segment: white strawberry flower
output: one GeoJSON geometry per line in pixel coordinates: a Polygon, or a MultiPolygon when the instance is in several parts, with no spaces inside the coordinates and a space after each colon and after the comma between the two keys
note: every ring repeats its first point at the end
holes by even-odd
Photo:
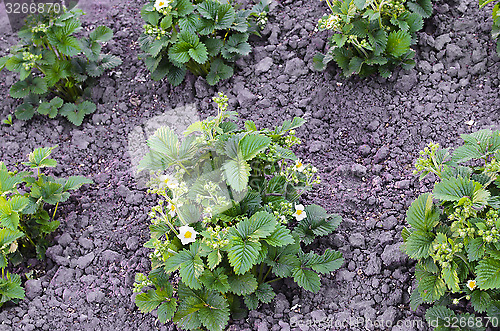
{"type": "Polygon", "coordinates": [[[297,160],[295,164],[295,170],[299,172],[303,172],[305,168],[305,167],[301,160],[297,160]]]}
{"type": "Polygon", "coordinates": [[[196,236],[198,233],[191,227],[187,225],[186,225],[179,227],[179,233],[177,236],[181,241],[182,244],[185,245],[196,241],[196,236]]]}
{"type": "Polygon", "coordinates": [[[300,221],[307,217],[304,206],[300,204],[296,204],[298,205],[295,205],[295,213],[292,215],[298,220],[296,221],[300,221]]]}
{"type": "Polygon", "coordinates": [[[156,0],[154,6],[154,8],[158,11],[160,11],[162,9],[170,6],[171,1],[167,0],[156,0]]]}
{"type": "Polygon", "coordinates": [[[169,175],[162,175],[159,177],[160,183],[160,188],[166,188],[173,189],[177,187],[178,187],[179,183],[178,182],[176,179],[169,175]]]}
{"type": "Polygon", "coordinates": [[[172,217],[174,217],[176,213],[176,206],[173,204],[169,202],[167,207],[169,215],[172,217]]]}
{"type": "Polygon", "coordinates": [[[476,281],[474,280],[468,280],[467,282],[467,286],[471,291],[475,289],[477,285],[476,281]]]}

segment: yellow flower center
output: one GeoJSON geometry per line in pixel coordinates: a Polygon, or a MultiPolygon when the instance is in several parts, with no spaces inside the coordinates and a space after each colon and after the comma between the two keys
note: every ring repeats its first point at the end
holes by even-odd
{"type": "Polygon", "coordinates": [[[303,164],[300,162],[299,161],[296,165],[297,169],[298,168],[302,167],[303,164]]]}
{"type": "Polygon", "coordinates": [[[297,215],[301,215],[303,211],[301,210],[296,210],[296,213],[297,215]]]}
{"type": "Polygon", "coordinates": [[[474,281],[469,281],[469,288],[470,288],[472,289],[476,287],[476,282],[474,281]]]}
{"type": "Polygon", "coordinates": [[[159,2],[159,6],[163,6],[164,4],[164,2],[159,2]]]}
{"type": "Polygon", "coordinates": [[[171,211],[175,211],[175,206],[173,205],[170,206],[171,211]]]}
{"type": "Polygon", "coordinates": [[[186,231],[185,235],[184,236],[184,237],[189,239],[190,238],[192,237],[192,233],[190,231],[186,231]]]}

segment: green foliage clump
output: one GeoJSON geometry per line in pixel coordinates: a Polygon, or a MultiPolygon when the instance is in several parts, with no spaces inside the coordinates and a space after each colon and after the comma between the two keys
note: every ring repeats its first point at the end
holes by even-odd
{"type": "Polygon", "coordinates": [[[319,181],[316,168],[308,164],[303,164],[289,148],[299,142],[293,131],[306,122],[298,117],[273,129],[258,129],[254,122],[246,121],[241,129],[234,120],[237,113],[227,111],[227,98],[220,94],[215,100],[219,104],[218,115],[193,124],[185,131],[185,139],[181,142],[169,127],[161,127],[147,142],[151,150],[140,163],[140,168],[159,171],[150,182],[151,191],[159,196],[158,205],[151,210],[151,238],[144,246],[155,250],[151,253],[152,269],[148,276],[137,273],[135,291],[140,293],[144,287],[153,287],[136,296],[135,302],[141,311],[150,312],[157,309],[158,318],[163,323],[171,319],[182,329],[224,330],[230,318],[242,318],[245,313],[242,303],[250,310],[256,309],[260,303],[270,303],[275,295],[271,283],[285,277],[292,277],[297,284],[307,290],[317,293],[320,289],[320,274],[327,274],[339,268],[344,263],[341,253],[328,249],[323,252],[303,251],[318,236],[330,235],[341,222],[340,215],[330,215],[319,205],[302,206],[298,202],[299,197],[319,181]],[[171,174],[163,174],[167,168],[171,174]]]}
{"type": "Polygon", "coordinates": [[[482,130],[474,133],[460,135],[465,143],[451,153],[449,149],[443,149],[437,144],[430,143],[421,153],[421,157],[417,160],[415,173],[421,172],[421,179],[432,173],[439,178],[431,193],[426,193],[419,196],[408,209],[406,219],[410,227],[403,230],[404,248],[409,257],[418,260],[415,270],[415,275],[418,285],[411,296],[411,305],[413,309],[424,303],[435,304],[427,311],[426,318],[431,325],[441,330],[445,330],[454,319],[465,322],[457,325],[463,330],[470,330],[471,325],[480,330],[487,326],[487,321],[468,313],[462,308],[469,303],[476,313],[485,314],[490,321],[500,318],[500,131],[482,130]]]}
{"type": "Polygon", "coordinates": [[[57,229],[61,222],[54,220],[59,203],[67,201],[70,196],[70,191],[75,190],[86,184],[91,184],[92,180],[79,176],[72,176],[68,178],[56,178],[43,174],[41,170],[48,167],[55,167],[58,163],[49,157],[55,147],[39,148],[30,153],[27,162],[22,162],[31,170],[10,172],[2,161],[0,164],[0,268],[2,272],[2,278],[0,278],[0,305],[12,299],[23,299],[24,291],[21,286],[21,280],[18,275],[10,274],[6,269],[10,262],[14,265],[19,264],[22,260],[35,254],[39,259],[43,259],[49,243],[46,237],[57,229]],[[46,205],[55,206],[51,217],[47,210],[46,205]],[[22,185],[21,190],[17,187],[22,185]]]}
{"type": "Polygon", "coordinates": [[[109,41],[114,35],[109,27],[99,26],[89,34],[89,38],[79,38],[73,36],[82,30],[79,18],[84,13],[79,9],[72,9],[61,14],[47,13],[33,15],[28,18],[26,24],[18,33],[21,40],[19,44],[11,49],[11,54],[0,59],[0,70],[4,68],[20,73],[20,80],[10,88],[10,95],[14,98],[24,99],[24,103],[17,108],[15,114],[18,119],[25,120],[31,119],[36,112],[54,118],[59,114],[64,116],[75,125],[81,125],[85,115],[93,113],[96,109],[96,105],[87,100],[90,96],[90,86],[94,78],[101,76],[105,70],[111,69],[121,64],[121,59],[113,55],[107,54],[101,54],[101,43],[109,41]]]}
{"type": "Polygon", "coordinates": [[[324,70],[329,62],[333,60],[338,64],[346,77],[356,74],[367,76],[378,72],[383,77],[389,77],[396,66],[400,65],[407,70],[415,65],[413,58],[415,53],[410,46],[416,42],[416,32],[423,28],[423,18],[429,17],[432,13],[432,7],[431,0],[344,0],[325,0],[333,14],[325,16],[319,20],[318,26],[319,30],[330,30],[334,33],[329,41],[329,51],[325,54],[318,53],[313,59],[316,70],[324,70]]]}
{"type": "MultiPolygon", "coordinates": [[[[493,25],[492,26],[492,36],[496,41],[497,39],[497,47],[496,49],[498,54],[500,54],[500,2],[497,2],[494,6],[492,12],[493,25]]],[[[498,0],[479,0],[479,4],[480,8],[482,8],[488,4],[496,1],[498,0]]]]}
{"type": "Polygon", "coordinates": [[[145,53],[144,60],[154,80],[161,80],[166,76],[170,84],[177,86],[184,80],[187,70],[191,71],[194,75],[206,77],[207,82],[212,85],[229,78],[233,75],[233,68],[228,64],[235,61],[238,57],[248,55],[251,49],[248,39],[251,32],[258,35],[259,28],[266,24],[270,0],[262,0],[250,10],[236,10],[232,0],[223,1],[213,0],[151,0],[143,8],[141,12],[142,18],[147,22],[144,26],[145,30],[139,40],[141,48],[145,53]]]}

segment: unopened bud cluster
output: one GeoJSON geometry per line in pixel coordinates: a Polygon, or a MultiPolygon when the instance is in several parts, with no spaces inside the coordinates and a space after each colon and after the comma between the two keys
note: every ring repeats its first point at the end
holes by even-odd
{"type": "Polygon", "coordinates": [[[230,241],[226,237],[228,228],[221,228],[218,224],[213,227],[208,226],[204,236],[203,243],[213,250],[219,250],[228,245],[230,241]]]}
{"type": "Polygon", "coordinates": [[[144,30],[145,34],[149,35],[153,37],[158,40],[159,40],[163,37],[168,34],[168,32],[160,27],[152,26],[154,25],[145,24],[144,26],[144,30]]]}
{"type": "Polygon", "coordinates": [[[432,246],[432,251],[430,255],[433,259],[436,262],[442,266],[442,268],[447,268],[451,266],[449,262],[453,260],[454,255],[460,252],[464,247],[463,243],[456,243],[450,240],[439,242],[437,239],[432,246]]]}
{"type": "Polygon", "coordinates": [[[36,61],[40,60],[42,59],[42,55],[37,55],[27,52],[23,52],[23,65],[24,69],[28,71],[36,65],[36,61]]]}

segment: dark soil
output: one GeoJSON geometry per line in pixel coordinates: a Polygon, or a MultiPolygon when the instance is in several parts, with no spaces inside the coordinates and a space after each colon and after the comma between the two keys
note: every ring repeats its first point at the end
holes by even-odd
{"type": "MultiPolygon", "coordinates": [[[[412,165],[420,150],[431,140],[448,147],[459,143],[459,134],[499,125],[500,111],[497,103],[499,80],[499,58],[495,52],[495,42],[490,38],[491,10],[478,10],[476,0],[461,0],[435,3],[435,13],[419,36],[415,70],[395,72],[389,80],[376,77],[343,79],[334,64],[325,72],[313,72],[311,61],[316,52],[325,50],[326,33],[315,32],[316,21],[328,10],[324,1],[278,1],[262,39],[251,38],[255,47],[250,55],[238,61],[234,77],[216,87],[209,87],[203,80],[191,76],[179,87],[172,88],[165,82],[153,82],[138,55],[140,51],[137,42],[143,24],[139,13],[144,1],[80,1],[88,14],[84,18],[87,28],[100,24],[111,26],[116,36],[104,49],[122,57],[124,63],[117,70],[102,77],[94,91],[98,107],[96,113],[86,119],[81,127],[75,127],[64,119],[39,117],[27,122],[15,120],[13,126],[0,126],[0,159],[12,167],[36,147],[59,145],[53,156],[60,163],[54,172],[57,176],[83,175],[93,178],[95,185],[84,187],[58,209],[60,224],[45,265],[33,260],[22,268],[39,270],[37,279],[25,282],[27,298],[16,305],[5,306],[0,313],[0,330],[157,330],[174,329],[171,325],[160,325],[153,314],[142,314],[136,309],[132,296],[134,274],[149,271],[149,250],[141,246],[148,240],[148,212],[155,201],[135,178],[133,168],[136,157],[137,135],[154,116],[167,115],[175,108],[193,104],[202,117],[215,112],[211,98],[219,90],[229,95],[231,109],[262,126],[270,126],[299,115],[309,121],[297,132],[304,142],[296,151],[300,157],[315,164],[320,169],[323,183],[304,200],[343,215],[344,221],[336,234],[313,243],[313,248],[335,248],[343,252],[346,262],[341,269],[323,278],[321,292],[316,295],[300,289],[290,280],[276,283],[277,298],[270,304],[261,306],[244,320],[233,322],[230,330],[291,330],[302,321],[301,330],[360,330],[364,329],[427,330],[421,307],[416,313],[409,308],[409,294],[413,285],[413,263],[399,250],[406,209],[417,195],[432,188],[431,180],[419,182],[412,172],[412,165]],[[305,323],[316,321],[309,329],[305,323]]],[[[0,75],[0,119],[13,113],[18,101],[9,97],[8,90],[16,76],[4,70],[0,75]]],[[[1,55],[17,40],[10,32],[0,37],[1,55]]],[[[0,12],[2,32],[7,25],[4,11],[0,12]]]]}

